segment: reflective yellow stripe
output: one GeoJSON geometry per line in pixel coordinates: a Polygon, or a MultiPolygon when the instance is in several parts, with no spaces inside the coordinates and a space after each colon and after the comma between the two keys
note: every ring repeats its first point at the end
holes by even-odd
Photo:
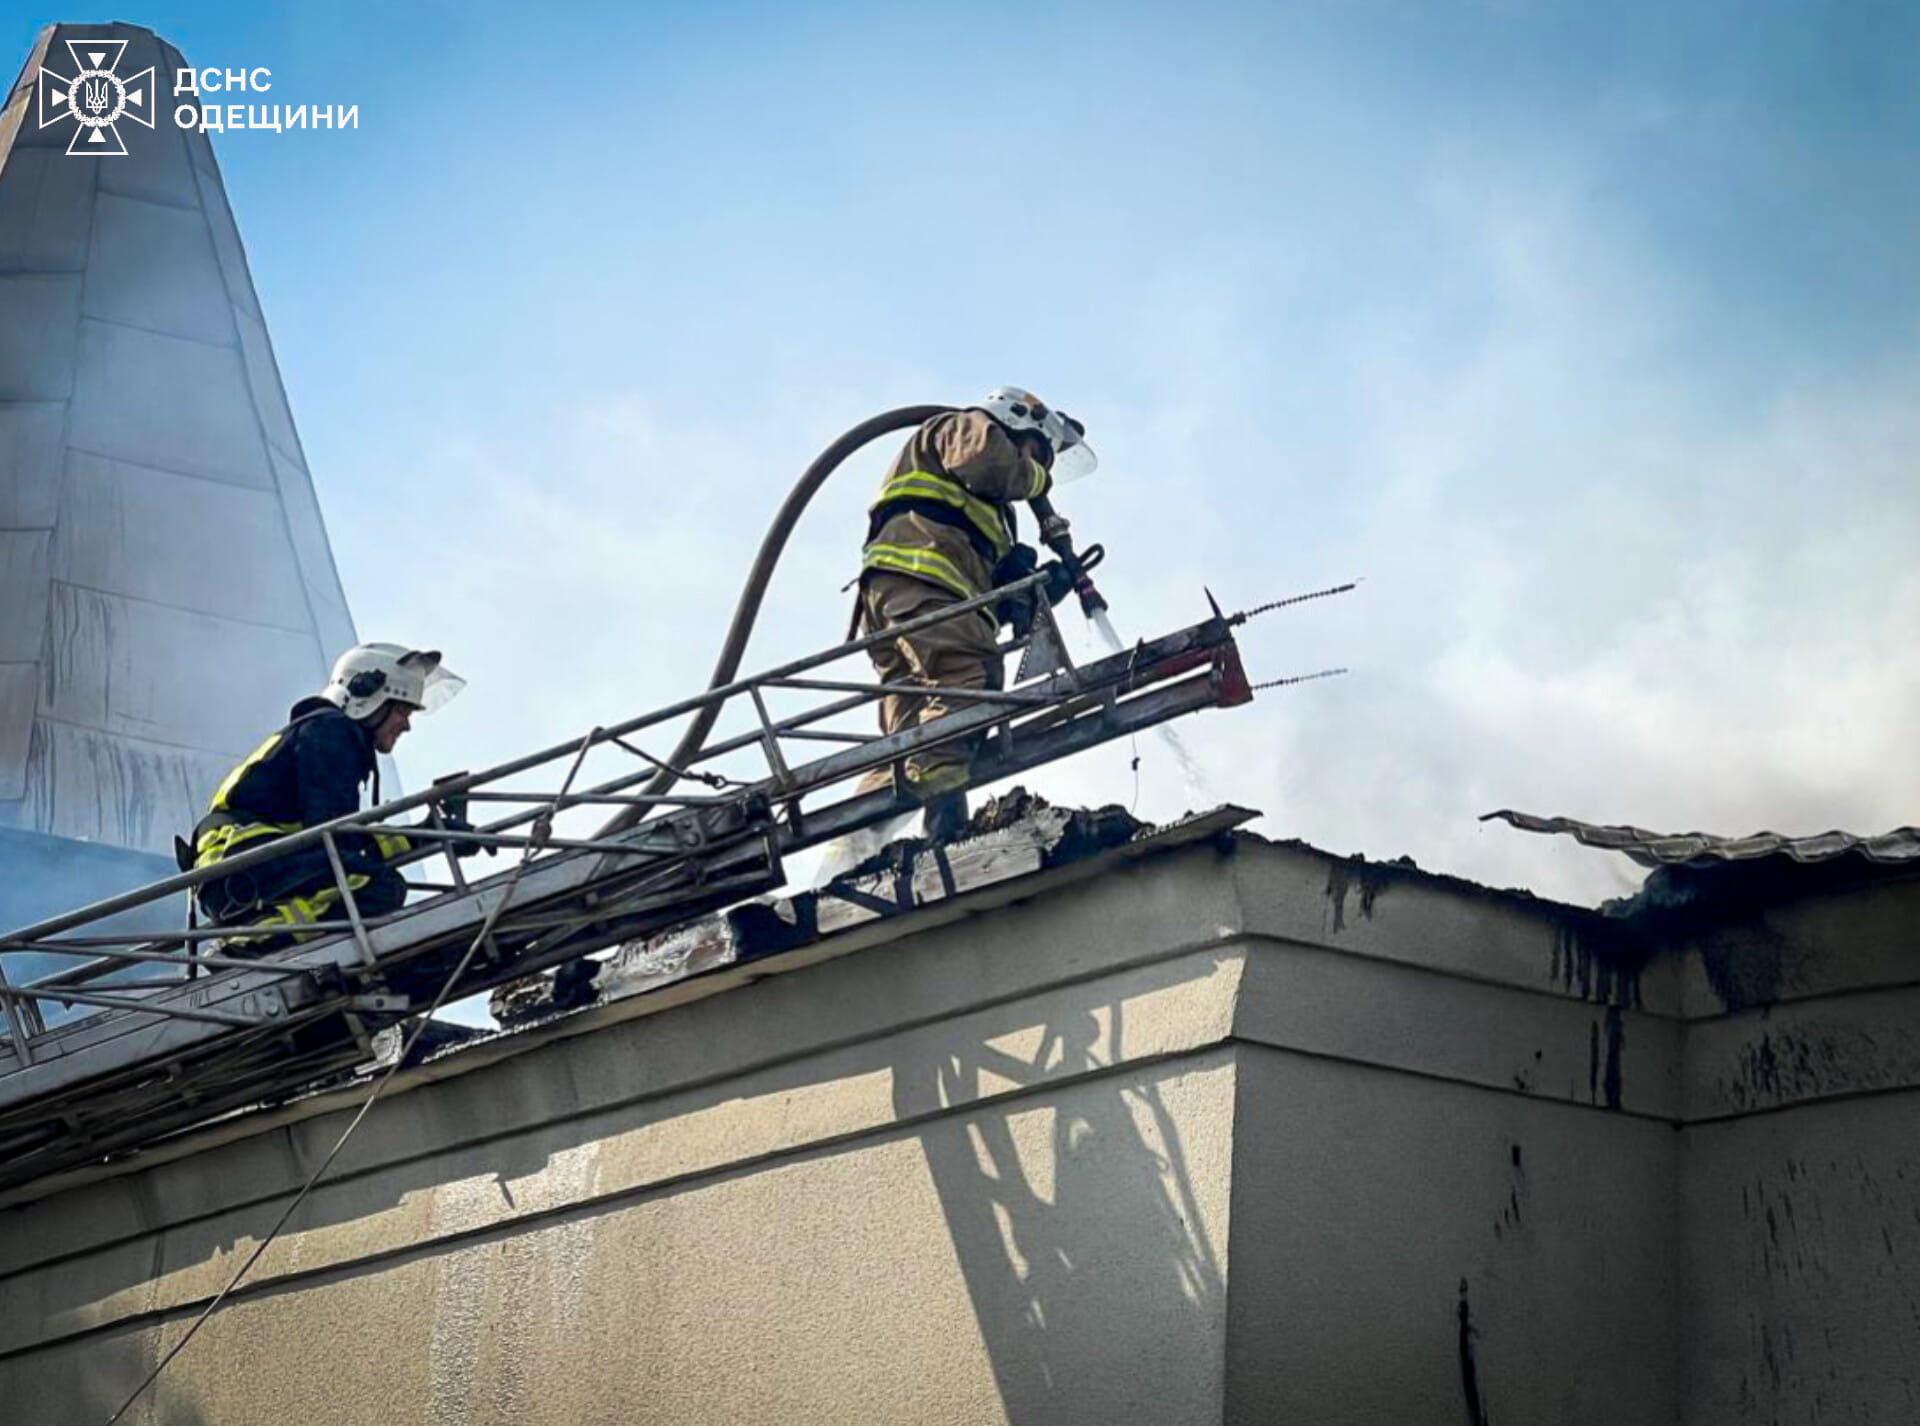
{"type": "Polygon", "coordinates": [[[923,771],[916,770],[909,764],[907,778],[916,794],[923,798],[930,798],[964,785],[968,781],[969,771],[965,766],[938,767],[923,771]]]}
{"type": "Polygon", "coordinates": [[[210,829],[200,837],[195,849],[195,867],[199,868],[213,864],[232,854],[236,848],[246,843],[284,835],[301,830],[299,823],[234,823],[210,829]]]}
{"type": "Polygon", "coordinates": [[[1025,498],[1032,499],[1044,494],[1050,482],[1050,474],[1038,461],[1029,458],[1029,464],[1033,472],[1030,488],[1025,498]]]}
{"type": "Polygon", "coordinates": [[[896,571],[932,581],[964,598],[969,598],[984,591],[974,587],[952,561],[936,550],[876,542],[866,547],[863,557],[863,569],[883,569],[896,571]]]}
{"type": "Polygon", "coordinates": [[[209,811],[229,811],[227,799],[241,778],[253,767],[272,752],[282,741],[284,731],[272,734],[227,775],[217,789],[210,804],[209,811]]]}
{"type": "MultiPolygon", "coordinates": [[[[957,482],[946,477],[923,471],[909,471],[888,479],[870,509],[874,509],[888,501],[903,498],[932,499],[958,508],[987,540],[996,552],[996,558],[1003,557],[1013,545],[1012,534],[1001,511],[994,505],[973,495],[957,482]]],[[[1046,474],[1035,465],[1036,473],[1043,482],[1046,474]]]]}
{"type": "MultiPolygon", "coordinates": [[[[311,940],[319,933],[290,930],[326,919],[326,914],[341,900],[338,888],[328,887],[307,896],[293,897],[275,904],[260,918],[247,924],[246,931],[255,934],[237,934],[224,938],[229,946],[241,946],[261,939],[270,934],[289,933],[295,943],[311,940]]],[[[348,886],[356,892],[368,885],[369,877],[355,874],[348,877],[348,886]]]]}
{"type": "MultiPolygon", "coordinates": [[[[195,868],[211,865],[231,855],[246,843],[287,835],[302,830],[302,823],[235,823],[213,828],[201,836],[195,848],[195,868]]],[[[392,860],[412,850],[410,840],[403,835],[392,833],[374,833],[374,837],[382,860],[392,860]]]]}

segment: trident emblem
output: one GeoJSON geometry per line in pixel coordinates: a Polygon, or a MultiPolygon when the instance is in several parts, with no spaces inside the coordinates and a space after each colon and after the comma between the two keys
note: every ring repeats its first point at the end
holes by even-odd
{"type": "Polygon", "coordinates": [[[103,78],[88,79],[84,86],[84,101],[88,110],[97,117],[107,109],[111,100],[109,83],[103,78]]]}

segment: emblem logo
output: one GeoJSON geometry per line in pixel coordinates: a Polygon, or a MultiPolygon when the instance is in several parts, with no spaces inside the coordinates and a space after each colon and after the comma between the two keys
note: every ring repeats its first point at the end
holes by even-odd
{"type": "Polygon", "coordinates": [[[38,127],[42,129],[70,120],[77,124],[66,153],[87,156],[125,156],[128,151],[116,125],[126,119],[154,128],[154,67],[124,79],[116,72],[128,40],[66,40],[66,44],[78,72],[71,78],[61,76],[42,66],[38,76],[38,127]]]}

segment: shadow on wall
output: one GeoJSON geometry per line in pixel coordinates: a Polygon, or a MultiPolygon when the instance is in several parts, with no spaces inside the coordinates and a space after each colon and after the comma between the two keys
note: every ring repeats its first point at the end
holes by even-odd
{"type": "Polygon", "coordinates": [[[1010,1422],[1023,1426],[1072,1421],[1175,1420],[1188,1418],[1205,1394],[1214,1354],[1194,1349],[1224,1329],[1225,1285],[1162,1082],[1178,1073],[1160,1065],[1124,1068],[1123,1006],[1115,1000],[1101,1009],[1073,1007],[1047,1022],[1031,1062],[975,1040],[894,1066],[895,1110],[902,1117],[938,1116],[919,1135],[1010,1422]],[[1033,1089],[1052,1082],[1061,1088],[1041,1103],[1026,1095],[970,1113],[941,1115],[1007,1083],[1033,1089]]]}
{"type": "MultiPolygon", "coordinates": [[[[139,1350],[115,1351],[112,1344],[90,1339],[68,1345],[50,1359],[36,1354],[13,1362],[0,1362],[0,1419],[26,1426],[102,1426],[125,1404],[155,1363],[163,1342],[170,1345],[186,1327],[185,1318],[171,1318],[157,1339],[151,1327],[139,1329],[139,1350]]],[[[166,1376],[132,1403],[120,1418],[121,1426],[210,1426],[208,1418],[175,1379],[166,1376]]]]}
{"type": "MultiPolygon", "coordinates": [[[[1018,1425],[1189,1420],[1218,1385],[1225,1307],[1224,1272],[1206,1227],[1208,1213],[1224,1214],[1226,1185],[1194,1176],[1180,1128],[1192,1134],[1195,1118],[1182,1102],[1183,1082],[1218,1059],[1125,1063],[1125,1007],[1097,985],[1049,995],[1047,1010],[1019,1001],[972,1018],[968,1031],[933,1040],[915,1035],[910,1055],[892,1035],[757,1071],[744,1069],[753,1097],[776,1101],[808,1085],[890,1069],[895,1113],[914,1127],[879,1131],[918,1137],[1009,1420],[1018,1425]],[[1002,1047],[1033,1045],[1030,1059],[1002,1047]],[[981,1093],[1005,1098],[979,1105],[981,1093]]],[[[355,1219],[483,1174],[511,1207],[510,1184],[555,1171],[558,1160],[591,1141],[706,1111],[742,1094],[741,1077],[633,1100],[444,1152],[362,1168],[351,1152],[289,1225],[294,1234],[355,1219]]],[[[167,1227],[163,1258],[176,1270],[231,1252],[273,1219],[285,1197],[277,1192],[167,1227]]],[[[54,1319],[144,1280],[150,1254],[88,1253],[88,1270],[39,1280],[38,1309],[54,1319]]],[[[484,1239],[507,1240],[545,1222],[600,1217],[661,1190],[651,1186],[481,1229],[484,1239]]],[[[1183,957],[1134,972],[1130,996],[1215,972],[1211,957],[1183,957]]],[[[58,1376],[38,1349],[0,1360],[0,1407],[10,1367],[58,1376]]],[[[666,1189],[675,1194],[719,1176],[760,1171],[751,1165],[723,1167],[666,1189]]],[[[802,1157],[843,1153],[845,1144],[801,1149],[802,1157]]],[[[241,1289],[242,1297],[286,1287],[278,1280],[241,1289]]],[[[466,1286],[479,1300],[488,1289],[484,1273],[466,1286]]],[[[529,1057],[520,1072],[543,1068],[529,1057]]]]}

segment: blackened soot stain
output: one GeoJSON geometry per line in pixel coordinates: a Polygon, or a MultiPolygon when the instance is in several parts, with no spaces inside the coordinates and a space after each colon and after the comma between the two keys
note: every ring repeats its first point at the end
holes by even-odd
{"type": "Polygon", "coordinates": [[[1345,900],[1350,881],[1350,864],[1342,859],[1330,864],[1325,893],[1333,908],[1333,931],[1338,932],[1345,930],[1345,900]]]}
{"type": "Polygon", "coordinates": [[[1712,989],[1728,1010],[1739,1010],[1776,1001],[1785,963],[1791,958],[1787,939],[1767,924],[1763,909],[1722,908],[1718,913],[1723,923],[1693,927],[1686,923],[1667,933],[1677,944],[1691,938],[1712,989]]]}
{"type": "Polygon", "coordinates": [[[1642,971],[1654,953],[1655,945],[1638,926],[1614,917],[1569,909],[1554,922],[1550,978],[1584,999],[1630,1006],[1641,1005],[1640,979],[1642,971]]]}
{"type": "Polygon", "coordinates": [[[1599,1063],[1599,1023],[1595,1021],[1590,1023],[1589,1064],[1589,1090],[1590,1102],[1598,1103],[1599,1063]]]}
{"type": "Polygon", "coordinates": [[[1398,865],[1411,867],[1412,863],[1404,859],[1398,864],[1371,864],[1362,855],[1335,861],[1330,865],[1325,893],[1333,908],[1333,930],[1339,932],[1346,928],[1346,901],[1349,890],[1357,885],[1360,893],[1359,910],[1364,917],[1371,919],[1376,899],[1388,886],[1395,872],[1393,868],[1398,865]]]}
{"type": "Polygon", "coordinates": [[[1511,1148],[1511,1162],[1513,1167],[1517,1169],[1521,1167],[1522,1157],[1522,1152],[1521,1147],[1516,1142],[1511,1148]]]}
{"type": "Polygon", "coordinates": [[[1491,1426],[1481,1396],[1472,1341],[1478,1331],[1473,1327],[1468,1299],[1468,1280],[1462,1277],[1459,1286],[1459,1299],[1457,1309],[1458,1337],[1458,1353],[1469,1426],[1491,1426]]]}
{"type": "Polygon", "coordinates": [[[1623,1017],[1619,1006],[1609,1006],[1606,1013],[1607,1049],[1603,1085],[1607,1108],[1617,1110],[1621,1107],[1622,1072],[1622,1055],[1624,1040],[1623,1017]]]}

